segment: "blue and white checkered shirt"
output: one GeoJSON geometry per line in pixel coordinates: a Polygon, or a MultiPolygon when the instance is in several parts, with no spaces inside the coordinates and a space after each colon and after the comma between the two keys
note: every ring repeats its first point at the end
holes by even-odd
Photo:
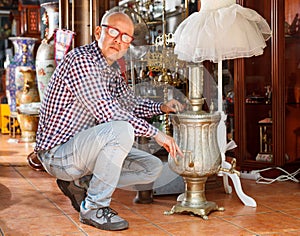
{"type": "Polygon", "coordinates": [[[58,145],[66,142],[76,134],[81,131],[85,130],[98,124],[111,121],[122,120],[127,121],[134,127],[135,135],[150,137],[156,134],[159,131],[141,117],[149,117],[162,113],[160,109],[160,103],[139,97],[136,97],[131,89],[126,83],[118,70],[108,65],[96,41],[93,43],[76,48],[69,52],[56,69],[48,84],[40,110],[38,132],[37,130],[35,151],[48,150],[58,145]]]}

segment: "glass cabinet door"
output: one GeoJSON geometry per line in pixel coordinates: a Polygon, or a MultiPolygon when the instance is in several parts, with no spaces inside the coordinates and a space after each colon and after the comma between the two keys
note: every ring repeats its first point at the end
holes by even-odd
{"type": "Polygon", "coordinates": [[[285,102],[286,102],[285,106],[286,142],[285,141],[286,149],[286,153],[285,157],[287,161],[293,161],[300,157],[300,88],[300,29],[299,31],[300,23],[300,18],[299,14],[300,10],[300,0],[285,0],[285,69],[285,87],[286,91],[285,102]]]}
{"type": "Polygon", "coordinates": [[[253,169],[277,165],[281,165],[284,161],[284,126],[284,109],[285,105],[284,98],[285,91],[284,86],[284,24],[280,21],[284,20],[284,0],[266,0],[262,1],[248,0],[236,1],[243,6],[254,10],[260,14],[269,24],[272,30],[272,37],[267,41],[267,45],[262,55],[253,57],[235,60],[234,86],[235,96],[234,103],[235,131],[235,140],[238,146],[237,157],[238,155],[238,164],[243,169],[253,169]]]}

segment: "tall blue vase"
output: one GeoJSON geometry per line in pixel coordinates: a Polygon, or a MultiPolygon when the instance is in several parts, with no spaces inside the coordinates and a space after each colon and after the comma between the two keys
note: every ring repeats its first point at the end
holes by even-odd
{"type": "Polygon", "coordinates": [[[23,89],[24,83],[24,77],[20,70],[26,70],[28,69],[35,70],[35,63],[33,53],[34,48],[35,44],[38,39],[29,37],[9,37],[13,44],[15,53],[13,58],[6,70],[6,94],[8,101],[10,112],[16,112],[17,104],[16,98],[16,94],[23,89]]]}

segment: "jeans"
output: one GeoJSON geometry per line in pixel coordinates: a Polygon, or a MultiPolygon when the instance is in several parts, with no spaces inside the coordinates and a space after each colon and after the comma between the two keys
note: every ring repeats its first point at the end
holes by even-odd
{"type": "Polygon", "coordinates": [[[112,195],[116,188],[124,188],[130,190],[147,190],[152,189],[152,185],[161,173],[163,165],[160,159],[144,151],[133,148],[134,136],[133,128],[128,122],[122,121],[114,121],[95,126],[79,133],[65,143],[57,146],[47,151],[39,151],[38,156],[47,172],[58,179],[69,181],[82,180],[78,183],[89,180],[85,202],[85,206],[92,209],[110,205],[112,195]]]}

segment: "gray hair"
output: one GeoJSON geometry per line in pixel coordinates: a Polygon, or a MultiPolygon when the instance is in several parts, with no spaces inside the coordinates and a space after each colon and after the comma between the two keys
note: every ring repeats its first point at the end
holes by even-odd
{"type": "Polygon", "coordinates": [[[131,17],[126,13],[126,9],[124,8],[119,7],[115,7],[111,9],[107,11],[106,11],[101,20],[100,25],[107,23],[107,19],[112,15],[120,13],[120,14],[124,14],[125,15],[131,19],[131,17]]]}

